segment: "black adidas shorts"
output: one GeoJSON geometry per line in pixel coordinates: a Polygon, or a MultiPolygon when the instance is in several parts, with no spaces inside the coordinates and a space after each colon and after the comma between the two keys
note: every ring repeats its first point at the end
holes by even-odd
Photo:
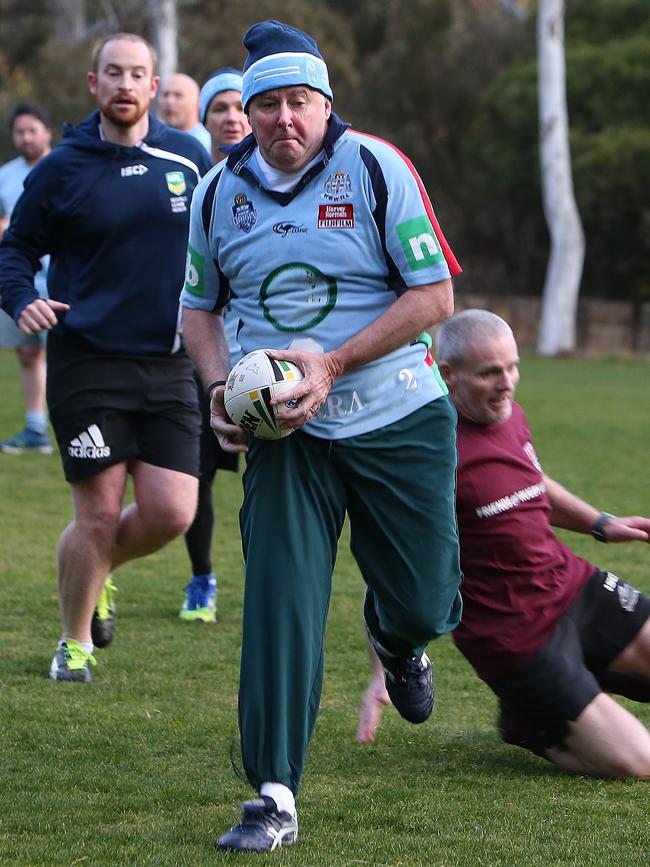
{"type": "Polygon", "coordinates": [[[200,421],[192,362],[185,356],[109,356],[81,350],[68,344],[55,335],[49,335],[47,356],[47,398],[51,422],[57,438],[66,481],[73,482],[88,478],[117,463],[133,459],[198,477],[200,421]]]}
{"type": "Polygon", "coordinates": [[[503,677],[487,682],[501,700],[504,717],[519,718],[542,737],[546,747],[561,746],[568,732],[568,721],[574,721],[601,690],[597,678],[634,639],[650,615],[650,599],[609,572],[597,571],[589,580],[572,606],[559,622],[548,640],[531,659],[503,677]]]}

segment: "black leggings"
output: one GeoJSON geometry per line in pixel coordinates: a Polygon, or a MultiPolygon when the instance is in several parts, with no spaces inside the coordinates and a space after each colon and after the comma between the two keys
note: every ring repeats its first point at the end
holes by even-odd
{"type": "Polygon", "coordinates": [[[212,473],[201,477],[199,481],[197,511],[193,522],[184,537],[191,564],[193,575],[203,575],[212,573],[211,547],[215,521],[215,512],[213,500],[212,486],[216,473],[216,466],[212,473]]]}

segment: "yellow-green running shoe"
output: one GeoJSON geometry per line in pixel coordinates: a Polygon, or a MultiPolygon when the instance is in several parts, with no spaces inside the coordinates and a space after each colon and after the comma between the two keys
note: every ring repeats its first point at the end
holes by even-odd
{"type": "Polygon", "coordinates": [[[108,576],[101,594],[91,622],[91,636],[94,646],[101,648],[105,647],[113,640],[114,634],[116,616],[114,599],[117,589],[110,576],[108,576]]]}
{"type": "Polygon", "coordinates": [[[84,650],[80,643],[70,638],[61,642],[52,661],[49,674],[51,679],[59,681],[78,682],[89,682],[92,678],[90,665],[96,665],[96,660],[92,654],[84,650]]]}

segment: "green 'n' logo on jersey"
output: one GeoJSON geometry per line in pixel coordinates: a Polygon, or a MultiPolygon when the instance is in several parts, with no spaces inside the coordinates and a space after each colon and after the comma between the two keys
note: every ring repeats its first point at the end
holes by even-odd
{"type": "Polygon", "coordinates": [[[441,263],[444,259],[441,248],[431,223],[427,216],[421,216],[397,225],[397,233],[407,260],[411,270],[417,270],[441,263]]]}
{"type": "Polygon", "coordinates": [[[199,254],[190,244],[188,247],[184,288],[190,294],[200,297],[204,297],[205,293],[205,284],[204,257],[199,254]]]}

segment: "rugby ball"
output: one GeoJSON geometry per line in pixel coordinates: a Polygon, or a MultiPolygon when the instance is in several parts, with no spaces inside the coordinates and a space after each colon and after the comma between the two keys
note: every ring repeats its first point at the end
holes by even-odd
{"type": "MultiPolygon", "coordinates": [[[[304,376],[298,366],[291,362],[272,358],[265,350],[254,350],[242,358],[232,369],[227,379],[224,391],[224,407],[230,419],[257,438],[272,440],[280,439],[292,433],[292,429],[282,429],[275,419],[275,407],[271,405],[271,399],[291,391],[304,376]]],[[[295,402],[291,401],[285,404],[290,408],[295,402]]]]}

